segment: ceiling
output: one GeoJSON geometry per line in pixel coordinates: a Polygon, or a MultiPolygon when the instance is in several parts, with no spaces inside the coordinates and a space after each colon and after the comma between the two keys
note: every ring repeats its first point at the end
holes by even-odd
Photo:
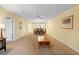
{"type": "Polygon", "coordinates": [[[0,6],[12,12],[13,12],[19,16],[20,16],[26,19],[36,19],[37,14],[38,15],[42,17],[44,18],[42,19],[50,19],[58,15],[68,9],[74,6],[73,4],[1,4],[0,6]]]}

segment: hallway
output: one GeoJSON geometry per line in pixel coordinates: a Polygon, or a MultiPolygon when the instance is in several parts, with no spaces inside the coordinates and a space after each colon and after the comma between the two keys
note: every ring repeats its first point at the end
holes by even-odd
{"type": "Polygon", "coordinates": [[[60,42],[54,39],[52,40],[48,35],[47,37],[51,39],[51,48],[47,48],[45,45],[45,47],[41,47],[40,50],[38,47],[37,36],[35,35],[28,34],[30,35],[27,35],[21,38],[16,40],[17,41],[7,43],[7,51],[6,52],[2,51],[4,50],[0,51],[1,56],[2,55],[68,55],[69,54],[70,55],[75,54],[73,55],[77,54],[78,54],[78,53],[74,51],[60,42]]]}

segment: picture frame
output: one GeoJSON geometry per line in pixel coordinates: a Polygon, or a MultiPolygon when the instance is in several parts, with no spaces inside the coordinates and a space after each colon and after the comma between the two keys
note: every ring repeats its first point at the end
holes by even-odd
{"type": "Polygon", "coordinates": [[[65,29],[73,29],[73,15],[63,18],[62,23],[62,28],[65,29]]]}
{"type": "Polygon", "coordinates": [[[19,22],[19,28],[21,31],[22,27],[22,22],[19,22]]]}

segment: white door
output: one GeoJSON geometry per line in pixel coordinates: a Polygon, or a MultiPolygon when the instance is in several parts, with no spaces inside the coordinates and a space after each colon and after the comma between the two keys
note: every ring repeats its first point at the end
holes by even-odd
{"type": "Polygon", "coordinates": [[[7,37],[6,41],[8,42],[9,41],[13,41],[14,37],[14,28],[13,24],[14,26],[13,21],[11,18],[7,18],[6,23],[6,39],[7,37]]]}

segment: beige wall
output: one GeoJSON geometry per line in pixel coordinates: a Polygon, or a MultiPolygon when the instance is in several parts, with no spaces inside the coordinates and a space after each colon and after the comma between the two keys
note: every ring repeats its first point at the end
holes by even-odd
{"type": "MultiPolygon", "coordinates": [[[[27,35],[27,27],[28,21],[27,21],[24,19],[9,11],[5,9],[0,7],[0,23],[2,23],[6,24],[6,17],[12,17],[13,18],[13,22],[15,22],[15,39],[17,39],[25,35],[26,33],[27,35]],[[22,22],[22,29],[20,31],[19,26],[19,22],[22,22]]],[[[6,30],[4,31],[4,35],[5,37],[6,30]]],[[[5,26],[6,26],[6,25],[5,24],[5,26]]]]}
{"type": "Polygon", "coordinates": [[[53,37],[62,42],[73,49],[79,52],[79,5],[74,6],[73,8],[69,9],[61,14],[57,16],[50,21],[49,21],[47,26],[48,30],[48,34],[49,34],[53,37]],[[72,15],[73,15],[73,29],[62,29],[62,20],[65,16],[66,17],[72,15]]]}
{"type": "Polygon", "coordinates": [[[15,36],[16,34],[16,39],[17,39],[27,34],[27,24],[29,23],[25,22],[27,21],[21,18],[17,18],[19,17],[15,18],[17,19],[15,22],[15,31],[16,29],[15,34],[16,32],[15,36]],[[19,22],[22,22],[22,29],[19,29],[19,22]]]}

